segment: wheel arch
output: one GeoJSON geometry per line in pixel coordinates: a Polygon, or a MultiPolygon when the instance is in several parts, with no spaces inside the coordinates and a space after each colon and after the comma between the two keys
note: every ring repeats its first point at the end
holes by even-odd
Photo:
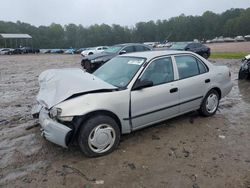
{"type": "Polygon", "coordinates": [[[79,116],[74,119],[75,123],[75,134],[77,135],[81,126],[82,126],[82,124],[90,118],[97,115],[106,115],[114,119],[116,122],[120,130],[120,134],[122,131],[122,129],[121,122],[118,116],[114,113],[110,111],[106,110],[96,110],[98,111],[93,111],[88,113],[81,116],[79,116]]]}
{"type": "Polygon", "coordinates": [[[221,93],[222,95],[220,88],[216,87],[212,87],[214,88],[211,88],[208,92],[212,90],[214,90],[218,92],[219,96],[219,101],[221,98],[221,93]]]}

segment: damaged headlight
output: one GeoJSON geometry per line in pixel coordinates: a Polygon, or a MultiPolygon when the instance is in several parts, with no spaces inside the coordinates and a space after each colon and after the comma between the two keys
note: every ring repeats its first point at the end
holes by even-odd
{"type": "Polygon", "coordinates": [[[49,112],[49,114],[51,118],[55,118],[61,115],[62,111],[62,109],[58,108],[52,108],[49,112]]]}
{"type": "Polygon", "coordinates": [[[63,117],[57,117],[57,119],[61,120],[59,121],[69,122],[73,120],[73,116],[67,116],[63,117]]]}
{"type": "Polygon", "coordinates": [[[96,58],[98,59],[91,60],[91,63],[102,62],[104,60],[101,58],[96,58]]]}
{"type": "Polygon", "coordinates": [[[51,118],[56,118],[60,120],[60,121],[64,121],[68,122],[73,120],[73,116],[63,116],[63,117],[61,116],[62,112],[62,109],[60,108],[54,108],[56,107],[52,108],[49,112],[51,118]]]}

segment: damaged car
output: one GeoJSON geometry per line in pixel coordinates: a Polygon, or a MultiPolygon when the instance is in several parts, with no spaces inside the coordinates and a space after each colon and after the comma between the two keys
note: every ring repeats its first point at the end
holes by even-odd
{"type": "Polygon", "coordinates": [[[242,61],[241,66],[238,74],[238,78],[239,80],[246,79],[250,79],[250,54],[246,56],[242,59],[242,61]]]}
{"type": "Polygon", "coordinates": [[[126,54],[113,58],[98,69],[92,75],[80,69],[58,69],[48,70],[40,74],[39,79],[40,90],[36,99],[38,103],[33,110],[33,115],[39,118],[42,134],[44,138],[56,144],[66,148],[74,141],[78,143],[82,152],[89,157],[95,157],[105,155],[113,151],[118,145],[122,134],[126,134],[139,129],[155,124],[191,111],[198,110],[204,116],[211,116],[216,113],[221,98],[227,95],[232,89],[231,75],[227,66],[216,66],[200,56],[192,52],[176,51],[151,51],[126,54]]]}

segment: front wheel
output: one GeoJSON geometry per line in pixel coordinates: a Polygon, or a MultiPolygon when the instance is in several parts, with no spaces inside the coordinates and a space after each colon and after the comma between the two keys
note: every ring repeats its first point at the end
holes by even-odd
{"type": "Polygon", "coordinates": [[[203,102],[202,103],[199,112],[200,110],[201,115],[208,117],[214,115],[216,112],[218,108],[219,104],[219,95],[217,91],[213,89],[209,91],[203,100],[203,102]]]}
{"type": "Polygon", "coordinates": [[[82,151],[86,156],[91,157],[96,157],[105,155],[112,152],[118,145],[120,140],[120,131],[119,127],[114,119],[108,116],[104,115],[98,115],[90,118],[81,126],[80,133],[78,137],[78,143],[82,151]]]}

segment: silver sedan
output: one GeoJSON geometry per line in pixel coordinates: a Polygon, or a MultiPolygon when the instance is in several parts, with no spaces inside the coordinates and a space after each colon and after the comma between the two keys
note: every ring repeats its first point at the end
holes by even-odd
{"type": "Polygon", "coordinates": [[[232,88],[231,75],[229,69],[225,66],[216,66],[200,56],[191,52],[173,51],[151,51],[128,54],[116,57],[112,59],[97,70],[92,75],[80,69],[58,69],[48,70],[42,73],[39,77],[40,90],[37,99],[38,104],[33,111],[34,116],[39,116],[39,120],[42,128],[42,135],[48,140],[63,147],[67,147],[72,142],[76,140],[84,154],[89,157],[101,156],[110,153],[118,146],[121,135],[137,130],[191,111],[198,110],[202,116],[211,116],[216,113],[220,99],[228,94],[232,88]]]}

